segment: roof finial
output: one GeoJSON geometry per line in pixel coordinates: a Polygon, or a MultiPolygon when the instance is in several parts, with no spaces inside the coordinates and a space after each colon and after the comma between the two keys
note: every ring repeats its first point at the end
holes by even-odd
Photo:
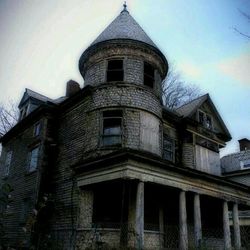
{"type": "Polygon", "coordinates": [[[124,1],[123,8],[122,12],[129,12],[127,10],[127,6],[126,1],[124,1]]]}

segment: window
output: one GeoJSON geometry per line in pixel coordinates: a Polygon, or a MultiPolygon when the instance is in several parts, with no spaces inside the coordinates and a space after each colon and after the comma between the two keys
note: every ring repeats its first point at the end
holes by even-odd
{"type": "Polygon", "coordinates": [[[112,110],[108,111],[104,111],[103,114],[103,122],[102,141],[102,145],[104,146],[117,145],[121,144],[122,132],[122,111],[120,110],[112,110]]]}
{"type": "Polygon", "coordinates": [[[175,153],[175,145],[174,140],[165,135],[164,134],[163,141],[163,158],[170,161],[174,162],[175,156],[174,151],[175,153]]]}
{"type": "Polygon", "coordinates": [[[203,125],[206,128],[211,130],[212,128],[212,120],[211,116],[210,116],[207,114],[201,111],[199,111],[198,114],[198,119],[199,123],[203,125]]]}
{"type": "Polygon", "coordinates": [[[40,134],[41,127],[41,123],[39,122],[35,124],[34,127],[34,131],[33,132],[34,136],[39,136],[40,134]]]}
{"type": "Polygon", "coordinates": [[[240,161],[240,163],[241,169],[245,169],[250,168],[250,159],[248,160],[240,161]]]}
{"type": "Polygon", "coordinates": [[[153,69],[152,65],[148,64],[149,63],[144,62],[144,85],[145,85],[152,88],[154,87],[154,67],[153,69]]]}
{"type": "Polygon", "coordinates": [[[10,171],[10,167],[12,156],[12,151],[8,151],[6,155],[5,165],[3,166],[5,166],[4,171],[4,176],[8,176],[10,171]]]}
{"type": "Polygon", "coordinates": [[[109,61],[108,61],[107,78],[107,82],[116,81],[123,81],[124,76],[123,65],[123,60],[111,60],[109,61]]]}
{"type": "Polygon", "coordinates": [[[20,120],[26,117],[28,112],[28,105],[24,106],[20,111],[20,120]]]}
{"type": "Polygon", "coordinates": [[[28,168],[29,172],[33,172],[32,171],[36,170],[38,163],[39,147],[35,147],[35,149],[34,147],[30,153],[30,156],[29,169],[28,168]]]}

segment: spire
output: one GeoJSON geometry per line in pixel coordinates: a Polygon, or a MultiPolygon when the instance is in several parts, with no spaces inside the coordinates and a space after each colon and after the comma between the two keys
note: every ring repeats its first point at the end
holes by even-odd
{"type": "Polygon", "coordinates": [[[123,6],[123,11],[122,9],[121,13],[124,12],[128,12],[129,13],[127,9],[127,5],[125,0],[123,6]]]}

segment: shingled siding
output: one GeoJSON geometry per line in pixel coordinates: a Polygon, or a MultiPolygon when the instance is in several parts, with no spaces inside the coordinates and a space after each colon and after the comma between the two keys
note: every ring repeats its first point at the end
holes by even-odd
{"type": "Polygon", "coordinates": [[[124,82],[142,85],[144,84],[144,62],[150,63],[155,69],[155,77],[154,92],[158,98],[161,98],[162,90],[161,84],[162,80],[161,73],[159,73],[163,71],[161,61],[157,55],[151,52],[144,50],[139,49],[125,48],[120,48],[112,47],[112,49],[108,49],[99,51],[95,54],[91,56],[86,64],[85,74],[84,75],[85,85],[97,86],[101,84],[106,82],[106,72],[107,68],[108,60],[115,59],[123,59],[124,78],[124,82]]]}
{"type": "Polygon", "coordinates": [[[183,149],[182,156],[182,161],[185,167],[194,168],[195,168],[194,150],[194,147],[192,143],[183,143],[183,146],[182,151],[183,149]]]}
{"type": "Polygon", "coordinates": [[[35,122],[18,135],[3,145],[3,150],[0,163],[1,165],[0,169],[1,173],[1,183],[9,183],[13,189],[9,205],[6,211],[6,220],[4,224],[6,235],[6,241],[13,245],[13,246],[22,244],[24,246],[29,243],[29,231],[25,234],[22,228],[26,226],[27,221],[35,207],[37,200],[40,182],[41,170],[44,160],[43,154],[44,150],[44,140],[46,133],[47,119],[43,117],[40,121],[41,125],[41,131],[40,136],[34,137],[34,126],[35,122]],[[34,147],[39,145],[38,165],[37,170],[28,173],[29,162],[30,164],[30,152],[34,147]],[[3,176],[6,153],[10,150],[13,152],[11,161],[9,174],[7,178],[3,176]]]}

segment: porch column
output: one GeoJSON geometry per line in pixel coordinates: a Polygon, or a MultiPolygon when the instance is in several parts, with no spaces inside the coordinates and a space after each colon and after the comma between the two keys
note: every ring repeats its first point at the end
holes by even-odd
{"type": "Polygon", "coordinates": [[[231,250],[231,244],[230,229],[229,218],[228,209],[228,205],[227,201],[223,201],[223,226],[224,236],[224,240],[225,250],[231,250]]]}
{"type": "Polygon", "coordinates": [[[239,221],[238,208],[238,204],[236,203],[234,203],[233,208],[233,219],[234,235],[234,246],[236,250],[240,250],[241,248],[241,241],[240,228],[239,221]]]}
{"type": "Polygon", "coordinates": [[[200,202],[200,195],[198,194],[194,194],[194,228],[195,244],[196,248],[202,247],[201,246],[202,234],[201,219],[200,202]]]}
{"type": "Polygon", "coordinates": [[[135,228],[136,232],[136,249],[140,250],[143,249],[144,243],[144,183],[140,181],[137,186],[136,199],[136,224],[135,228]]]}
{"type": "Polygon", "coordinates": [[[185,191],[181,191],[179,195],[179,249],[182,250],[187,250],[188,248],[188,241],[187,224],[187,220],[186,203],[186,195],[185,191]]]}
{"type": "Polygon", "coordinates": [[[160,206],[159,211],[159,223],[160,239],[160,244],[161,248],[164,248],[164,210],[162,206],[160,206]]]}

